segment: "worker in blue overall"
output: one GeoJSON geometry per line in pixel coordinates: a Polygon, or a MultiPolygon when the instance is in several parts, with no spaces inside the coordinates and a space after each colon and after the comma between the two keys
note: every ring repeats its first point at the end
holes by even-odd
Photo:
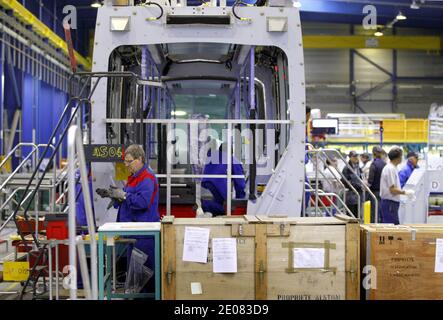
{"type": "MultiPolygon", "coordinates": [[[[122,189],[111,186],[108,192],[108,196],[114,200],[114,207],[118,209],[117,222],[156,222],[160,221],[158,210],[158,200],[159,196],[158,183],[156,176],[146,163],[145,158],[145,153],[142,147],[138,145],[131,145],[125,150],[124,159],[124,163],[130,172],[126,186],[122,189]]],[[[145,236],[131,237],[136,239],[135,247],[149,256],[145,265],[154,271],[155,246],[153,237],[145,236]]],[[[154,287],[154,275],[145,288],[147,291],[152,292],[154,287]]],[[[129,246],[127,255],[129,267],[130,258],[132,253],[132,246],[129,246]]]]}
{"type": "MultiPolygon", "coordinates": [[[[87,220],[83,193],[80,178],[80,172],[78,169],[75,174],[76,184],[76,224],[77,228],[81,228],[81,235],[88,232],[86,228],[87,226],[87,220]]],[[[92,202],[93,197],[92,192],[92,181],[90,173],[88,176],[88,181],[90,193],[90,198],[92,202]]],[[[95,218],[94,209],[92,206],[94,221],[94,229],[95,227],[95,218]]]]}
{"type": "Polygon", "coordinates": [[[406,184],[412,173],[416,168],[420,168],[418,166],[418,154],[415,152],[411,151],[407,153],[407,158],[408,160],[406,164],[399,172],[400,185],[402,189],[406,184]]]}
{"type": "MultiPolygon", "coordinates": [[[[225,214],[225,210],[224,205],[227,198],[227,178],[202,178],[202,186],[210,191],[213,197],[213,200],[202,200],[202,208],[204,212],[210,212],[214,216],[225,214]]],[[[223,143],[216,152],[212,154],[210,149],[208,152],[208,161],[204,168],[204,175],[227,175],[227,143],[223,143]]],[[[242,199],[246,197],[245,190],[246,183],[244,178],[233,178],[233,183],[236,193],[236,198],[242,199]]],[[[232,175],[244,175],[242,164],[235,156],[232,156],[232,170],[231,168],[232,175]]]]}

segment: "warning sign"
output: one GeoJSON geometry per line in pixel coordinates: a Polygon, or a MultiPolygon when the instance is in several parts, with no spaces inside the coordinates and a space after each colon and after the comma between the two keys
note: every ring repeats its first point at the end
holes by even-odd
{"type": "Polygon", "coordinates": [[[29,262],[4,262],[3,268],[4,266],[3,275],[4,281],[25,281],[28,279],[29,275],[29,262]]]}

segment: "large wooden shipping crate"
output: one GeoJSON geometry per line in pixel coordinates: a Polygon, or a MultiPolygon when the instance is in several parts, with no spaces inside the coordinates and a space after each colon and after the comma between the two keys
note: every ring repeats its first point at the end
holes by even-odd
{"type": "Polygon", "coordinates": [[[256,258],[256,263],[266,265],[266,290],[260,291],[260,278],[256,280],[257,284],[257,294],[259,298],[276,300],[354,300],[359,299],[359,226],[357,220],[344,216],[336,216],[338,217],[282,218],[256,217],[261,221],[257,226],[256,238],[260,236],[262,247],[257,247],[256,258]],[[313,252],[320,253],[321,262],[316,265],[309,266],[306,260],[313,252]]]}
{"type": "Polygon", "coordinates": [[[400,226],[384,225],[378,225],[367,225],[361,226],[361,268],[368,266],[362,277],[368,277],[361,282],[367,287],[362,288],[363,297],[369,300],[408,300],[431,299],[443,299],[443,270],[436,272],[436,258],[438,263],[443,264],[443,255],[438,256],[436,250],[437,239],[443,239],[443,226],[433,225],[404,225],[400,226]],[[368,272],[371,268],[375,273],[371,271],[370,278],[368,272]]]}
{"type": "Polygon", "coordinates": [[[162,222],[162,299],[280,299],[284,300],[317,299],[359,299],[360,295],[359,265],[360,231],[357,220],[344,216],[325,218],[278,218],[246,216],[234,218],[192,219],[165,217],[162,222]],[[186,227],[208,228],[210,233],[208,263],[200,263],[183,261],[183,246],[186,227]],[[211,238],[235,238],[237,245],[237,261],[238,269],[236,273],[213,273],[211,238]],[[201,289],[196,294],[195,284],[201,289]]]}
{"type": "Polygon", "coordinates": [[[255,227],[249,224],[242,216],[235,218],[184,218],[164,217],[162,221],[162,299],[172,300],[176,299],[181,300],[195,299],[216,300],[226,299],[241,300],[255,299],[254,276],[254,267],[255,227]],[[213,273],[213,268],[211,251],[212,247],[211,238],[230,238],[234,236],[237,240],[238,272],[234,273],[213,273]],[[183,251],[185,231],[186,227],[206,228],[210,230],[209,250],[207,263],[188,262],[183,260],[183,251]],[[193,285],[201,286],[201,294],[193,292],[193,285]]]}

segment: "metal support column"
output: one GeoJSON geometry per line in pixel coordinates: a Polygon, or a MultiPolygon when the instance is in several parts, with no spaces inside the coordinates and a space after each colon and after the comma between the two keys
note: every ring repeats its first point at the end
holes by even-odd
{"type": "MultiPolygon", "coordinates": [[[[394,48],[393,53],[393,67],[391,81],[392,79],[392,100],[391,109],[392,113],[395,113],[397,109],[397,100],[398,92],[397,79],[398,73],[397,75],[398,63],[398,52],[394,48]]],[[[393,35],[396,35],[396,28],[393,28],[393,35]]]]}

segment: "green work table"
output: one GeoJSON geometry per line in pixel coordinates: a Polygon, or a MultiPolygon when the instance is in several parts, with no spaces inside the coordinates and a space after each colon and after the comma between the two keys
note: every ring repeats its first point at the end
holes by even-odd
{"type": "Polygon", "coordinates": [[[161,277],[160,260],[160,222],[130,222],[126,223],[106,223],[98,229],[98,280],[99,300],[104,300],[106,290],[106,297],[109,301],[113,298],[124,298],[128,299],[141,298],[155,298],[156,300],[160,300],[161,287],[160,282],[161,277]],[[153,236],[155,244],[155,265],[154,269],[155,285],[155,293],[116,293],[111,291],[111,256],[112,252],[111,248],[115,245],[114,240],[115,236],[124,236],[128,237],[135,236],[153,236]],[[105,254],[107,256],[106,263],[106,275],[104,269],[105,254]],[[106,242],[104,239],[106,236],[106,242]]]}

